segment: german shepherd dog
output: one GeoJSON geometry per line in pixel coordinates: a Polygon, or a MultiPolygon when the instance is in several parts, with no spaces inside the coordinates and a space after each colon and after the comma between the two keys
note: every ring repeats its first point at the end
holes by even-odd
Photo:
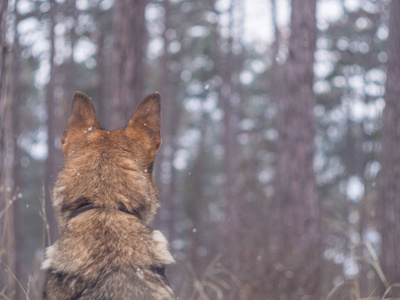
{"type": "Polygon", "coordinates": [[[133,114],[126,128],[112,131],[104,130],[100,128],[96,112],[88,96],[80,92],[75,92],[73,99],[72,110],[62,137],[62,147],[65,157],[63,170],[59,174],[53,192],[52,200],[56,211],[60,236],[58,240],[46,250],[46,258],[42,266],[47,275],[43,294],[44,298],[60,300],[67,299],[173,299],[173,293],[167,282],[164,271],[165,266],[174,262],[169,250],[168,242],[160,231],[150,229],[148,225],[154,215],[159,204],[156,188],[152,180],[152,169],[156,153],[161,144],[160,121],[160,96],[157,92],[144,98],[133,114]]]}

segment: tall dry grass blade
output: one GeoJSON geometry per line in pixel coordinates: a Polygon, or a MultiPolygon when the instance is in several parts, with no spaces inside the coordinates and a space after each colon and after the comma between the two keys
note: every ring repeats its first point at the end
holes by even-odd
{"type": "Polygon", "coordinates": [[[195,280],[194,284],[195,290],[198,293],[200,298],[199,299],[209,300],[209,298],[206,293],[203,286],[200,281],[196,280],[195,280]]]}
{"type": "MultiPolygon", "coordinates": [[[[28,296],[30,292],[30,286],[32,277],[31,274],[28,278],[27,292],[28,296]]],[[[28,300],[28,299],[29,298],[25,299],[28,300]]]]}
{"type": "Polygon", "coordinates": [[[44,180],[42,183],[42,197],[40,200],[41,206],[41,210],[39,213],[43,221],[42,243],[42,260],[44,260],[45,253],[46,237],[49,245],[53,244],[51,242],[50,231],[48,222],[47,217],[45,203],[45,191],[44,180]]]}
{"type": "Polygon", "coordinates": [[[221,289],[216,285],[210,282],[205,282],[203,285],[206,287],[208,287],[216,293],[217,297],[218,300],[224,299],[223,298],[223,293],[221,289]]]}
{"type": "MultiPolygon", "coordinates": [[[[199,279],[196,275],[192,265],[187,264],[188,269],[193,279],[193,284],[194,290],[189,298],[190,299],[208,299],[211,297],[206,293],[211,291],[216,294],[217,299],[223,299],[224,295],[224,290],[231,292],[233,285],[240,289],[241,286],[240,281],[236,275],[225,268],[217,267],[218,263],[221,258],[221,255],[217,255],[206,267],[199,279]],[[226,281],[227,278],[233,282],[226,281]],[[224,275],[225,279],[220,277],[224,275]]],[[[245,300],[247,298],[243,296],[244,297],[240,297],[241,300],[245,300]]],[[[215,299],[213,296],[211,299],[215,299]]]]}
{"type": "Polygon", "coordinates": [[[13,204],[7,204],[0,212],[0,218],[4,217],[2,216],[6,214],[8,210],[11,206],[13,204]]]}
{"type": "Polygon", "coordinates": [[[212,269],[214,269],[214,268],[220,260],[222,256],[223,255],[218,254],[207,266],[203,273],[203,276],[207,276],[212,269]]]}
{"type": "MultiPolygon", "coordinates": [[[[377,286],[371,293],[368,297],[369,298],[364,298],[367,300],[378,300],[381,299],[377,296],[372,297],[372,296],[378,288],[377,286]]],[[[364,299],[359,299],[362,300],[364,299]]]]}
{"type": "Polygon", "coordinates": [[[10,299],[5,293],[6,287],[3,287],[3,288],[0,292],[1,299],[8,299],[6,300],[10,299]]]}
{"type": "MultiPolygon", "coordinates": [[[[14,193],[14,194],[9,201],[3,201],[5,202],[5,206],[0,212],[0,219],[4,216],[5,216],[2,231],[0,237],[0,263],[4,265],[7,269],[10,275],[14,278],[26,295],[27,295],[21,283],[16,277],[6,263],[3,262],[3,258],[2,256],[6,254],[6,250],[1,248],[1,246],[6,247],[6,239],[7,233],[6,235],[7,227],[5,225],[7,222],[7,214],[9,210],[16,201],[17,201],[19,192],[20,191],[19,187],[16,187],[14,193]]],[[[9,297],[2,291],[1,290],[0,295],[5,299],[9,299],[9,297]]]]}
{"type": "MultiPolygon", "coordinates": [[[[352,237],[351,232],[353,231],[350,225],[343,221],[339,222],[331,219],[332,218],[323,218],[324,222],[335,230],[341,233],[349,239],[351,245],[350,248],[351,256],[354,261],[359,261],[364,262],[372,266],[376,273],[378,274],[379,278],[386,288],[388,288],[389,284],[387,279],[382,269],[380,262],[376,253],[373,247],[370,242],[366,241],[361,241],[357,243],[352,243],[352,237]],[[368,251],[370,258],[359,256],[355,254],[356,250],[359,246],[364,246],[368,251]]],[[[329,300],[336,291],[345,285],[351,284],[353,288],[352,291],[355,295],[351,295],[352,299],[360,300],[365,299],[381,299],[377,296],[372,296],[376,289],[371,293],[368,298],[362,297],[359,282],[357,276],[356,264],[354,264],[354,270],[351,282],[344,282],[334,287],[325,298],[329,300]]]]}
{"type": "Polygon", "coordinates": [[[340,222],[333,220],[330,218],[323,217],[322,219],[325,223],[344,235],[351,241],[351,234],[350,232],[352,231],[351,226],[347,224],[344,220],[340,220],[340,222]]]}
{"type": "Polygon", "coordinates": [[[384,284],[386,289],[389,287],[389,283],[383,271],[381,266],[377,255],[371,244],[367,241],[360,241],[360,242],[354,245],[353,247],[354,249],[357,247],[361,246],[365,246],[371,256],[372,260],[368,260],[368,259],[357,256],[358,260],[364,261],[365,262],[369,264],[374,268],[383,284],[384,284]]]}
{"type": "Polygon", "coordinates": [[[214,280],[222,287],[227,290],[228,290],[232,287],[227,282],[220,278],[215,278],[214,280]]]}
{"type": "Polygon", "coordinates": [[[17,199],[17,195],[19,192],[19,188],[16,188],[14,195],[14,196],[11,197],[10,201],[5,201],[5,206],[0,212],[0,220],[7,212],[17,199]]]}
{"type": "Polygon", "coordinates": [[[25,289],[23,287],[21,283],[13,273],[9,267],[8,265],[3,262],[0,263],[3,264],[7,269],[9,273],[16,281],[25,295],[27,300],[29,300],[29,296],[25,289]]]}
{"type": "Polygon", "coordinates": [[[236,285],[239,289],[241,285],[239,278],[232,272],[229,271],[229,270],[221,268],[217,268],[219,269],[211,270],[210,275],[224,274],[230,278],[236,285]]]}
{"type": "Polygon", "coordinates": [[[3,291],[0,291],[0,297],[1,295],[2,299],[11,300],[7,295],[5,295],[3,291]]]}
{"type": "Polygon", "coordinates": [[[5,206],[0,212],[0,221],[4,215],[5,216],[6,216],[2,221],[3,222],[1,231],[0,236],[0,261],[2,261],[2,256],[7,253],[6,252],[3,248],[7,247],[6,246],[6,239],[7,233],[6,235],[7,228],[8,227],[4,225],[8,222],[7,221],[7,213],[11,206],[12,206],[16,199],[16,198],[15,194],[9,201],[3,201],[5,202],[5,206]]]}
{"type": "Polygon", "coordinates": [[[333,288],[328,294],[326,298],[326,300],[330,300],[331,298],[337,290],[338,290],[342,287],[349,284],[350,283],[342,282],[340,283],[333,287],[333,288]]]}
{"type": "Polygon", "coordinates": [[[192,299],[196,299],[196,295],[200,292],[198,291],[202,292],[201,291],[200,287],[196,286],[199,284],[199,280],[198,280],[193,267],[189,262],[187,265],[187,267],[193,279],[193,285],[194,289],[192,293],[189,298],[190,300],[192,299]]]}
{"type": "Polygon", "coordinates": [[[354,262],[353,266],[353,272],[352,279],[355,292],[355,295],[356,299],[362,298],[361,297],[361,293],[358,280],[357,277],[357,273],[356,264],[355,262],[358,261],[354,258],[356,257],[355,252],[355,247],[352,246],[351,249],[351,257],[352,257],[354,262]]]}
{"type": "Polygon", "coordinates": [[[396,299],[400,299],[400,298],[386,298],[386,297],[390,292],[393,288],[400,288],[400,283],[393,283],[395,284],[391,284],[386,290],[384,294],[381,299],[382,300],[396,299]]]}

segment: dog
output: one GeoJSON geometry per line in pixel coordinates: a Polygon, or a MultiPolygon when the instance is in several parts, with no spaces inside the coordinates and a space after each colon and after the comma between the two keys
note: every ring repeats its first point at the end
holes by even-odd
{"type": "Polygon", "coordinates": [[[52,195],[53,205],[56,211],[60,237],[54,244],[46,249],[46,257],[41,267],[46,271],[46,281],[43,293],[44,299],[64,300],[69,299],[173,299],[173,292],[169,285],[165,275],[165,266],[174,262],[166,239],[160,231],[150,229],[148,225],[154,216],[159,205],[157,191],[152,179],[152,172],[155,155],[161,144],[161,99],[158,93],[150,94],[141,101],[124,129],[109,131],[100,128],[97,115],[89,97],[80,92],[76,92],[73,97],[72,110],[62,137],[62,148],[65,156],[63,169],[58,175],[52,195]]]}

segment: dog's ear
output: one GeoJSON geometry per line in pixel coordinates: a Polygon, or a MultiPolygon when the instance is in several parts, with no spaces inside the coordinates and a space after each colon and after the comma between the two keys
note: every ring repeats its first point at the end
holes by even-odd
{"type": "Polygon", "coordinates": [[[69,143],[84,136],[87,132],[97,128],[99,128],[99,124],[97,115],[94,107],[89,97],[81,92],[75,92],[73,99],[72,108],[71,113],[68,120],[67,125],[62,136],[62,147],[65,154],[69,143]]]}
{"type": "Polygon", "coordinates": [[[157,92],[147,96],[140,102],[132,116],[125,130],[129,137],[142,147],[148,164],[150,164],[154,161],[155,155],[161,144],[161,133],[160,129],[161,123],[161,99],[160,94],[157,92]]]}

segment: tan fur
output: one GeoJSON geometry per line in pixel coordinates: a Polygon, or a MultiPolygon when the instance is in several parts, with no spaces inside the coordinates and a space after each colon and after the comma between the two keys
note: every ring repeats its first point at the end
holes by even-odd
{"type": "Polygon", "coordinates": [[[77,92],[74,96],[72,110],[62,140],[65,157],[64,167],[58,177],[53,193],[53,204],[57,214],[60,236],[59,240],[46,250],[46,259],[41,267],[49,273],[44,292],[44,299],[173,299],[173,295],[162,273],[164,266],[175,262],[169,251],[167,241],[160,231],[153,231],[148,226],[158,207],[157,191],[152,180],[152,165],[157,151],[161,145],[160,128],[160,97],[158,93],[147,96],[139,105],[125,129],[112,131],[100,129],[95,110],[89,98],[82,93],[77,92]],[[89,204],[93,207],[71,218],[73,212],[79,208],[79,201],[89,204]],[[129,212],[136,211],[140,217],[119,209],[122,204],[129,212]]]}

